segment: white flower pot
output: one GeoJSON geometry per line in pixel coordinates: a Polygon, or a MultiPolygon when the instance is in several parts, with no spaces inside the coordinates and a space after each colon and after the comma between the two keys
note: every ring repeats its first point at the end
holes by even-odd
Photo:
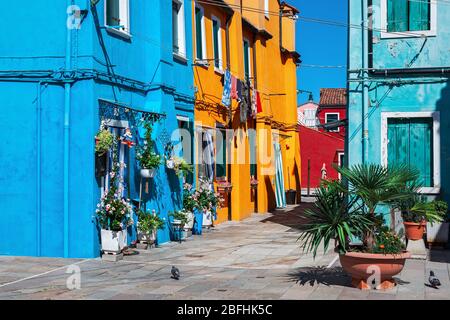
{"type": "Polygon", "coordinates": [[[438,223],[430,224],[432,223],[427,223],[426,231],[427,235],[427,241],[431,243],[441,243],[445,244],[448,243],[449,229],[450,223],[446,222],[448,223],[438,223]]]}
{"type": "Polygon", "coordinates": [[[186,224],[184,229],[187,231],[192,230],[194,225],[194,214],[192,212],[188,211],[184,212],[186,213],[188,220],[187,224],[186,224]]]}
{"type": "Polygon", "coordinates": [[[156,169],[154,168],[152,169],[142,169],[141,168],[140,173],[143,178],[153,178],[156,174],[156,169]]]}
{"type": "Polygon", "coordinates": [[[138,239],[140,242],[153,243],[156,241],[156,230],[154,230],[149,233],[144,233],[139,230],[138,231],[138,239]]]}
{"type": "Polygon", "coordinates": [[[105,252],[116,253],[121,253],[123,249],[127,246],[127,232],[125,231],[114,231],[102,229],[101,232],[101,244],[102,250],[105,252]]]}
{"type": "Polygon", "coordinates": [[[212,212],[210,211],[206,211],[208,212],[203,212],[203,221],[202,226],[207,227],[211,226],[212,224],[212,218],[213,220],[212,212]]]}

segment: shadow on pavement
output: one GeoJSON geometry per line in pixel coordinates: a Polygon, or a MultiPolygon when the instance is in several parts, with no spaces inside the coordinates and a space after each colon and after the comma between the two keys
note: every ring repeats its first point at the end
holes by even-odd
{"type": "Polygon", "coordinates": [[[351,278],[345,273],[341,267],[327,268],[323,266],[321,267],[309,267],[297,269],[297,270],[292,272],[287,275],[291,280],[303,286],[308,285],[313,286],[317,284],[320,284],[328,286],[332,286],[336,285],[341,286],[351,287],[351,278]]]}
{"type": "Polygon", "coordinates": [[[433,248],[429,250],[429,261],[436,262],[438,262],[450,264],[450,250],[440,249],[433,249],[433,248]]]}
{"type": "Polygon", "coordinates": [[[269,222],[280,224],[291,228],[297,230],[302,230],[303,226],[307,223],[307,219],[304,216],[304,211],[313,207],[315,205],[312,203],[302,203],[296,206],[291,206],[285,209],[279,209],[272,211],[273,215],[270,217],[261,221],[262,223],[269,222]]]}

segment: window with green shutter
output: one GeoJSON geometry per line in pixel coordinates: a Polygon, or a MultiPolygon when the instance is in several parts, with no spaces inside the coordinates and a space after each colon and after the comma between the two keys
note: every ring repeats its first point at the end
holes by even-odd
{"type": "Polygon", "coordinates": [[[388,165],[401,164],[406,164],[413,166],[419,170],[421,181],[424,187],[431,187],[434,185],[433,178],[433,143],[432,139],[433,123],[433,118],[393,118],[388,120],[388,165]]]}
{"type": "Polygon", "coordinates": [[[226,171],[227,163],[227,158],[226,137],[226,131],[221,129],[222,130],[217,130],[216,139],[216,177],[220,178],[222,177],[226,177],[227,175],[227,169],[226,171]]]}
{"type": "Polygon", "coordinates": [[[244,40],[244,65],[245,75],[246,79],[249,79],[251,75],[250,74],[250,46],[248,41],[246,40],[244,40]]]}
{"type": "Polygon", "coordinates": [[[214,64],[215,68],[220,69],[220,64],[221,58],[219,41],[220,33],[220,25],[218,20],[214,19],[212,20],[213,24],[213,37],[214,57],[214,64]]]}
{"type": "Polygon", "coordinates": [[[199,61],[203,59],[203,46],[202,42],[203,40],[202,29],[203,13],[201,9],[197,7],[195,9],[196,35],[196,57],[199,61]]]}
{"type": "Polygon", "coordinates": [[[387,0],[387,32],[423,31],[430,30],[430,0],[387,0]]]}

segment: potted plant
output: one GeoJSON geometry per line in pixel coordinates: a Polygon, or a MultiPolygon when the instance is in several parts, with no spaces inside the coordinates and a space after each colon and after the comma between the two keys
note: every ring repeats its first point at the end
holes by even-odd
{"type": "Polygon", "coordinates": [[[116,254],[121,252],[126,247],[127,241],[127,237],[126,228],[134,223],[132,218],[133,210],[129,199],[125,199],[122,195],[123,191],[120,182],[122,178],[120,175],[120,170],[123,165],[117,161],[117,155],[116,148],[113,148],[113,161],[112,170],[110,173],[110,177],[109,188],[105,192],[97,206],[96,213],[98,222],[101,229],[101,244],[103,252],[116,254]]]}
{"type": "Polygon", "coordinates": [[[185,229],[190,230],[192,230],[194,225],[194,211],[198,208],[197,199],[195,196],[195,194],[192,190],[192,185],[185,183],[183,187],[183,210],[182,210],[188,217],[188,223],[186,224],[185,229]]]}
{"type": "Polygon", "coordinates": [[[434,200],[432,203],[436,212],[440,216],[440,221],[433,223],[427,222],[426,232],[427,230],[427,241],[430,243],[436,243],[440,244],[447,245],[448,241],[449,233],[449,227],[450,223],[448,212],[448,205],[445,201],[439,200],[434,200]]]}
{"type": "Polygon", "coordinates": [[[165,224],[163,219],[162,219],[157,215],[155,209],[151,213],[147,212],[142,211],[144,210],[138,210],[138,222],[137,226],[138,234],[138,240],[141,242],[150,243],[154,243],[156,240],[156,230],[163,229],[165,224]]]}
{"type": "Polygon", "coordinates": [[[139,163],[141,168],[140,173],[143,178],[153,178],[156,173],[156,169],[161,165],[162,161],[161,156],[156,154],[153,150],[153,141],[151,137],[152,132],[152,128],[150,123],[146,123],[144,126],[146,130],[145,135],[144,141],[144,145],[139,147],[137,151],[136,158],[139,163]]]}
{"type": "Polygon", "coordinates": [[[181,177],[186,177],[188,174],[193,172],[193,166],[188,163],[184,158],[180,157],[173,157],[174,165],[174,169],[177,175],[181,177]]]}
{"type": "Polygon", "coordinates": [[[384,226],[383,216],[376,211],[381,203],[387,204],[395,200],[411,196],[404,192],[404,186],[417,179],[417,172],[405,166],[395,166],[388,168],[373,164],[363,164],[347,168],[337,168],[343,179],[348,185],[338,181],[327,181],[317,190],[315,207],[305,212],[305,217],[308,222],[300,238],[304,250],[313,252],[314,258],[319,247],[323,245],[326,252],[331,241],[335,241],[335,249],[339,254],[339,258],[344,271],[352,277],[352,284],[361,289],[370,289],[372,284],[367,281],[376,269],[379,276],[375,288],[382,289],[392,288],[396,284],[392,277],[402,271],[406,259],[410,257],[410,253],[405,251],[403,243],[395,232],[384,226]],[[362,245],[352,245],[352,239],[362,239],[362,245]]]}
{"type": "Polygon", "coordinates": [[[173,218],[172,222],[171,220],[174,239],[175,240],[182,240],[186,239],[187,235],[187,233],[185,230],[185,226],[189,223],[190,219],[186,213],[187,212],[181,211],[176,211],[174,212],[169,214],[169,216],[173,218]]]}
{"type": "Polygon", "coordinates": [[[225,177],[221,178],[218,178],[217,181],[217,191],[220,193],[224,193],[228,194],[231,193],[233,187],[231,183],[227,181],[225,177]]]}
{"type": "Polygon", "coordinates": [[[95,161],[96,177],[106,176],[107,166],[107,153],[111,148],[114,142],[114,138],[112,134],[109,130],[105,129],[101,129],[95,137],[95,156],[96,154],[95,161]]]}
{"type": "Polygon", "coordinates": [[[205,227],[210,227],[213,223],[213,211],[221,207],[224,201],[224,199],[221,194],[213,191],[209,182],[203,179],[199,179],[199,189],[197,190],[195,195],[198,202],[198,207],[203,213],[203,221],[202,225],[205,227]]]}

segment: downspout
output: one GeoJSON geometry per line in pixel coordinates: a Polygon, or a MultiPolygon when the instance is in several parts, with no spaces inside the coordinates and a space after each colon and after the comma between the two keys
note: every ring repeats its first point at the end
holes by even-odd
{"type": "MultiPolygon", "coordinates": [[[[64,114],[64,166],[63,170],[64,178],[63,194],[64,202],[63,206],[64,210],[64,257],[69,258],[69,173],[70,151],[69,145],[70,141],[70,120],[71,98],[71,83],[65,83],[64,114]]],[[[72,58],[71,60],[72,40],[72,30],[67,27],[66,36],[66,40],[65,67],[66,71],[71,70],[72,58]]],[[[67,6],[73,6],[74,0],[67,0],[67,6]]]]}
{"type": "Polygon", "coordinates": [[[36,131],[36,137],[37,141],[36,152],[36,170],[37,174],[36,185],[36,191],[37,197],[36,208],[37,220],[36,229],[37,239],[36,243],[37,247],[37,256],[41,256],[41,209],[42,205],[41,196],[41,138],[41,111],[42,107],[41,98],[41,89],[42,83],[40,80],[37,85],[37,98],[36,131]]]}
{"type": "Polygon", "coordinates": [[[368,115],[368,99],[369,95],[368,88],[366,84],[365,79],[368,74],[367,70],[368,68],[368,26],[367,22],[368,16],[368,0],[362,0],[362,50],[362,77],[363,81],[361,82],[362,88],[362,121],[363,125],[362,136],[362,164],[368,161],[369,154],[368,145],[369,134],[368,125],[368,118],[365,116],[368,115]]]}
{"type": "MultiPolygon", "coordinates": [[[[231,61],[230,52],[230,24],[232,17],[231,15],[227,17],[226,24],[226,60],[228,69],[230,70],[231,61]]],[[[232,202],[232,196],[230,192],[228,195],[228,220],[232,221],[232,210],[231,206],[232,202]]],[[[232,169],[231,160],[227,165],[228,173],[227,171],[228,181],[230,184],[232,179],[231,172],[232,174],[232,169]]],[[[232,105],[230,105],[229,112],[229,116],[230,118],[229,123],[229,128],[233,130],[233,120],[232,105]]],[[[230,146],[229,151],[230,153],[232,152],[231,143],[230,146]]]]}

